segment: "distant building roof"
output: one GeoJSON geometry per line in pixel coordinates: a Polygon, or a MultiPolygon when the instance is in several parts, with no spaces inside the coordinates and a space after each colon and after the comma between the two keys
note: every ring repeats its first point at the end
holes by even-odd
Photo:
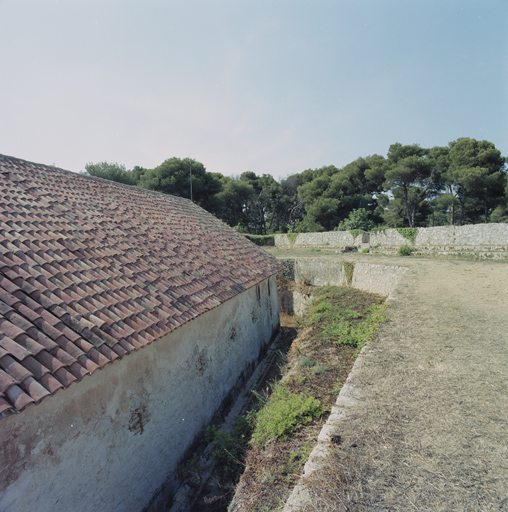
{"type": "Polygon", "coordinates": [[[146,345],[276,273],[280,268],[275,259],[189,200],[166,195],[0,155],[0,417],[17,412],[123,356],[146,345]]]}

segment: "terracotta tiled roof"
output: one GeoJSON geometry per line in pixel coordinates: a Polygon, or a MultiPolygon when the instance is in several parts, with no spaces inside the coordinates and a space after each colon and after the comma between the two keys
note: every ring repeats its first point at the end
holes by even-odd
{"type": "Polygon", "coordinates": [[[277,272],[280,266],[273,258],[211,215],[188,200],[118,184],[0,155],[0,418],[7,414],[20,411],[121,357],[150,343],[277,272]]]}

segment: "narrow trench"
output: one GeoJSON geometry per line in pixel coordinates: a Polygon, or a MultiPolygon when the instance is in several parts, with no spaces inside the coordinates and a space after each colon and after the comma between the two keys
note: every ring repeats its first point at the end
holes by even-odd
{"type": "Polygon", "coordinates": [[[283,377],[284,384],[293,393],[307,392],[327,407],[332,406],[353,365],[357,346],[346,343],[333,343],[330,337],[320,337],[322,316],[312,317],[312,325],[306,322],[299,333],[297,327],[302,317],[286,313],[295,311],[303,315],[307,310],[313,297],[320,297],[317,307],[322,307],[324,301],[330,301],[322,311],[333,311],[334,316],[340,311],[350,319],[352,325],[374,307],[384,302],[384,297],[348,287],[315,287],[308,284],[299,284],[283,279],[278,279],[281,326],[281,332],[248,384],[244,387],[243,396],[239,396],[223,425],[204,436],[203,443],[196,453],[208,455],[197,460],[197,464],[192,467],[184,499],[178,498],[168,512],[227,512],[231,506],[239,510],[258,510],[257,505],[275,497],[279,500],[273,508],[277,508],[295,485],[308,454],[306,450],[312,448],[327,418],[326,414],[317,417],[300,428],[295,436],[276,443],[269,443],[262,450],[257,446],[249,446],[244,465],[245,445],[251,434],[249,427],[239,433],[233,429],[234,418],[242,418],[246,426],[249,422],[244,415],[257,406],[259,395],[269,394],[271,384],[283,377]],[[216,467],[210,462],[213,458],[217,463],[216,467]],[[278,486],[274,492],[270,484],[278,486]],[[231,471],[231,458],[235,461],[231,471]],[[224,458],[224,449],[228,456],[224,458]]]}
{"type": "MultiPolygon", "coordinates": [[[[253,391],[261,393],[267,390],[274,381],[278,380],[281,376],[281,367],[289,350],[298,333],[297,327],[298,317],[291,316],[286,314],[281,314],[281,321],[280,334],[277,339],[273,358],[265,363],[267,367],[263,376],[253,391]]],[[[212,476],[205,484],[198,496],[195,497],[193,505],[189,509],[190,512],[227,512],[235,491],[235,485],[225,488],[217,484],[212,476]]],[[[254,404],[253,399],[247,408],[252,408],[254,404]]],[[[253,392],[252,397],[256,398],[253,392]]]]}

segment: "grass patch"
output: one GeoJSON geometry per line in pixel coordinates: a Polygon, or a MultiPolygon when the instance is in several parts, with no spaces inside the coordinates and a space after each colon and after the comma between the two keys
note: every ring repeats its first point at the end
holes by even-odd
{"type": "Polygon", "coordinates": [[[217,426],[212,426],[205,429],[204,434],[205,441],[210,444],[210,455],[220,470],[216,476],[221,485],[231,481],[236,481],[243,471],[245,456],[252,430],[252,418],[248,415],[246,416],[238,416],[230,433],[217,426]]]}
{"type": "Polygon", "coordinates": [[[386,305],[384,304],[372,308],[370,313],[365,320],[357,324],[355,324],[346,319],[340,319],[334,322],[328,323],[322,328],[321,332],[324,339],[340,344],[348,345],[357,348],[361,348],[377,331],[381,322],[386,320],[386,305]]]}
{"type": "Polygon", "coordinates": [[[354,272],[355,264],[354,262],[343,262],[343,264],[342,265],[345,273],[347,286],[351,285],[354,272]]]}
{"type": "Polygon", "coordinates": [[[319,364],[315,364],[310,370],[311,373],[315,375],[323,375],[327,373],[328,373],[329,369],[326,367],[319,364]]]}
{"type": "Polygon", "coordinates": [[[309,357],[303,357],[299,362],[299,366],[303,368],[307,367],[311,367],[315,365],[309,357]]]}
{"type": "Polygon", "coordinates": [[[325,411],[325,409],[318,400],[305,391],[297,394],[290,392],[289,388],[283,384],[277,384],[263,407],[255,415],[254,421],[255,425],[251,441],[259,446],[263,446],[269,441],[283,438],[295,432],[298,427],[310,422],[315,418],[321,416],[325,411]]]}
{"type": "MultiPolygon", "coordinates": [[[[222,484],[216,488],[212,486],[204,495],[201,512],[211,510],[210,492],[215,493],[214,499],[224,499],[225,507],[234,482],[245,466],[245,470],[238,486],[242,507],[257,512],[275,510],[281,508],[301,474],[303,466],[317,441],[317,437],[326,419],[326,413],[335,402],[354,362],[354,357],[363,344],[373,338],[384,316],[383,297],[347,287],[313,288],[313,302],[307,314],[300,322],[300,334],[292,343],[286,358],[279,357],[277,363],[257,389],[258,404],[241,420],[238,428],[225,432],[215,427],[208,432],[212,456],[217,463],[217,471],[224,474],[215,477],[222,484]]],[[[295,319],[281,316],[281,323],[289,319],[294,330],[295,319]]]]}

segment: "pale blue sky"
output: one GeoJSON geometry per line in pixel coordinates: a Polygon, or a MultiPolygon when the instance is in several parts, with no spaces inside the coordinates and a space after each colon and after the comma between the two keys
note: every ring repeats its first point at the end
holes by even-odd
{"type": "Polygon", "coordinates": [[[78,171],[88,162],[108,161],[153,168],[167,158],[189,156],[202,162],[209,171],[233,175],[247,170],[281,177],[330,164],[340,167],[361,156],[386,153],[391,143],[418,143],[425,147],[444,144],[463,136],[492,141],[507,157],[508,153],[508,0],[248,0],[155,1],[147,0],[0,0],[0,153],[78,171]]]}

